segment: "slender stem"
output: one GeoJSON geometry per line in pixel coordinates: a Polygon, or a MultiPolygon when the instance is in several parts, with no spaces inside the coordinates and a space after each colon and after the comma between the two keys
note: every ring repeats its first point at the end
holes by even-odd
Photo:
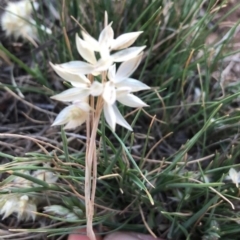
{"type": "Polygon", "coordinates": [[[95,133],[94,135],[95,135],[93,143],[94,145],[94,150],[96,150],[92,152],[93,154],[93,172],[92,185],[92,189],[91,196],[92,206],[94,206],[94,202],[96,189],[97,173],[97,154],[96,143],[95,138],[96,140],[96,134],[97,132],[100,119],[103,106],[102,99],[103,98],[99,97],[97,103],[96,108],[96,112],[95,119],[92,131],[92,134],[95,133]]]}
{"type": "MultiPolygon", "coordinates": [[[[92,114],[89,114],[86,125],[87,131],[86,135],[87,135],[86,147],[85,166],[85,206],[86,210],[87,228],[87,236],[88,236],[90,240],[96,240],[96,238],[92,227],[93,215],[94,211],[93,210],[93,205],[91,201],[91,182],[92,162],[91,151],[94,151],[94,146],[92,146],[91,141],[92,136],[91,136],[93,125],[94,117],[94,113],[92,110],[92,114]]],[[[90,102],[91,108],[94,109],[94,100],[91,96],[90,102]]],[[[87,78],[92,82],[93,78],[91,75],[87,78]]]]}
{"type": "Polygon", "coordinates": [[[86,202],[87,224],[87,234],[90,239],[91,240],[95,240],[95,236],[92,228],[92,224],[94,212],[94,201],[96,188],[97,170],[97,159],[96,138],[97,131],[102,109],[97,109],[93,124],[90,140],[86,156],[86,167],[87,167],[85,175],[86,176],[85,183],[85,192],[86,202]],[[91,175],[93,169],[93,175],[91,180],[91,175]]]}
{"type": "MultiPolygon", "coordinates": [[[[88,118],[87,123],[87,141],[86,156],[85,160],[86,164],[85,177],[85,202],[86,207],[87,229],[87,235],[90,240],[96,240],[92,225],[93,221],[94,211],[94,203],[96,190],[97,176],[97,155],[96,140],[97,132],[103,106],[103,100],[100,95],[97,100],[96,107],[95,106],[94,96],[90,98],[90,104],[92,109],[95,109],[95,111],[92,110],[88,118]]],[[[106,82],[106,72],[102,72],[102,83],[106,82]]],[[[92,82],[93,80],[93,76],[91,74],[88,79],[92,82]]]]}
{"type": "Polygon", "coordinates": [[[86,156],[85,167],[86,165],[85,172],[85,206],[86,210],[87,228],[87,233],[88,237],[92,240],[95,240],[95,236],[92,227],[92,207],[90,195],[91,195],[91,171],[92,167],[91,165],[91,161],[87,160],[89,159],[89,152],[91,148],[90,144],[91,130],[91,116],[88,117],[87,126],[87,139],[86,156]]]}

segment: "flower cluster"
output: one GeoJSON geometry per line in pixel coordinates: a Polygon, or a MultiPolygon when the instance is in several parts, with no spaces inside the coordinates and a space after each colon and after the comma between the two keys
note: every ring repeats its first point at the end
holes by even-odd
{"type": "Polygon", "coordinates": [[[89,104],[89,96],[102,98],[103,108],[105,118],[111,129],[115,131],[116,123],[132,131],[132,127],[128,124],[117,108],[116,101],[127,106],[137,108],[147,106],[142,100],[132,93],[150,88],[147,85],[137,80],[130,77],[140,63],[145,46],[137,47],[130,47],[142,32],[134,32],[123,34],[114,39],[114,33],[110,23],[102,31],[99,36],[98,40],[95,39],[86,32],[82,31],[82,39],[76,34],[76,44],[78,52],[86,62],[82,61],[73,61],[61,64],[54,64],[50,63],[55,72],[63,79],[71,83],[72,88],[54,96],[52,98],[59,101],[72,103],[62,110],[54,121],[53,125],[61,125],[66,124],[65,129],[75,128],[85,122],[88,118],[89,112],[93,110],[89,104]],[[99,75],[101,75],[101,82],[97,80],[99,75]],[[116,63],[121,63],[117,70],[116,63]],[[97,60],[96,55],[100,56],[97,60]]]}
{"type": "Polygon", "coordinates": [[[13,194],[9,194],[9,195],[2,197],[1,197],[0,201],[1,211],[0,209],[0,214],[3,215],[2,219],[4,219],[11,215],[12,213],[16,213],[17,215],[18,220],[27,220],[31,219],[34,221],[36,216],[35,214],[37,210],[37,207],[34,198],[31,198],[27,195],[13,194]]]}
{"type": "MultiPolygon", "coordinates": [[[[36,22],[31,16],[33,9],[38,10],[39,6],[37,2],[28,0],[20,0],[22,1],[14,2],[9,2],[1,19],[1,22],[2,28],[5,32],[7,36],[13,35],[16,39],[20,37],[26,38],[27,39],[31,39],[38,40],[37,33],[36,22]]],[[[51,30],[40,24],[40,28],[44,31],[46,31],[46,33],[51,34],[51,30]]]]}
{"type": "MultiPolygon", "coordinates": [[[[12,193],[14,194],[1,195],[0,200],[0,215],[3,215],[2,219],[8,218],[11,214],[15,213],[17,216],[18,220],[27,220],[31,219],[34,221],[36,217],[37,207],[38,202],[39,204],[39,199],[38,199],[32,195],[24,194],[12,193]]],[[[47,183],[51,184],[56,182],[58,178],[53,172],[44,170],[37,170],[32,173],[28,171],[26,171],[22,172],[26,175],[30,175],[38,179],[47,183]]],[[[27,188],[39,186],[28,180],[21,177],[15,177],[10,184],[9,192],[10,192],[12,188],[27,188]]],[[[50,167],[46,163],[45,167],[50,167]]]]}

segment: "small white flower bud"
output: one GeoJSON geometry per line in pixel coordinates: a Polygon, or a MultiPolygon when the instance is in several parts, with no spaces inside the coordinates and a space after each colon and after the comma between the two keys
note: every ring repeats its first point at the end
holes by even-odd
{"type": "MultiPolygon", "coordinates": [[[[68,221],[75,221],[79,219],[79,218],[75,213],[70,211],[70,210],[60,205],[50,205],[52,206],[48,206],[44,207],[44,212],[47,213],[51,213],[51,214],[63,217],[68,221]]],[[[80,211],[81,213],[81,210],[80,211]]]]}

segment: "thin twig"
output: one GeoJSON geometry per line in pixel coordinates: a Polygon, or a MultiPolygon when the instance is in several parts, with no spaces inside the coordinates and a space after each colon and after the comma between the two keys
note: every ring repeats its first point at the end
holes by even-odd
{"type": "Polygon", "coordinates": [[[139,209],[142,219],[143,222],[145,226],[151,235],[155,238],[157,238],[157,237],[154,233],[150,228],[148,224],[145,219],[143,212],[143,211],[140,205],[139,204],[139,209]]]}
{"type": "MultiPolygon", "coordinates": [[[[212,187],[209,187],[209,189],[210,189],[219,196],[226,201],[231,205],[232,209],[235,209],[235,207],[231,201],[222,195],[222,194],[212,187]]],[[[193,181],[194,182],[201,183],[199,184],[204,183],[195,179],[190,178],[189,180],[193,181]]]]}
{"type": "Polygon", "coordinates": [[[55,116],[57,115],[56,113],[45,110],[36,106],[29,102],[25,100],[20,97],[7,87],[5,86],[1,83],[0,82],[0,86],[15,98],[20,101],[27,105],[28,106],[36,110],[44,113],[47,114],[55,116]]]}

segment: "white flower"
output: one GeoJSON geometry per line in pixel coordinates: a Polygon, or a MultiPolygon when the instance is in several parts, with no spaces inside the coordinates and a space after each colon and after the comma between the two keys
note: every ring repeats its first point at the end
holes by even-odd
{"type": "Polygon", "coordinates": [[[122,116],[118,109],[117,108],[115,103],[116,101],[117,100],[123,104],[126,105],[130,107],[141,107],[148,106],[141,99],[131,94],[130,89],[126,87],[126,88],[123,87],[119,89],[117,89],[113,82],[108,81],[105,85],[102,97],[103,97],[104,101],[104,115],[107,122],[113,131],[115,131],[115,127],[117,123],[118,124],[126,128],[131,131],[133,131],[131,127],[122,116]]]}
{"type": "MultiPolygon", "coordinates": [[[[38,11],[39,5],[37,2],[33,1],[32,4],[30,0],[20,0],[22,1],[15,2],[11,2],[9,1],[4,13],[2,16],[1,21],[1,25],[7,36],[13,35],[16,39],[20,37],[26,38],[28,39],[30,38],[36,40],[38,39],[37,35],[37,31],[36,22],[32,19],[31,14],[33,10],[33,8],[38,11]]],[[[45,31],[49,34],[51,34],[51,30],[41,25],[40,28],[45,31]]]]}
{"type": "Polygon", "coordinates": [[[99,96],[103,92],[103,88],[102,84],[96,81],[92,83],[90,81],[85,75],[81,74],[67,72],[63,69],[61,65],[54,65],[50,63],[53,68],[58,75],[72,84],[73,87],[62,92],[62,93],[53,96],[50,98],[64,102],[73,102],[73,104],[65,108],[59,113],[52,126],[66,124],[65,129],[70,129],[75,128],[83,124],[87,120],[89,112],[91,109],[88,103],[88,99],[89,95],[95,96],[99,96]]]}
{"type": "Polygon", "coordinates": [[[240,172],[237,172],[234,168],[230,168],[229,172],[229,176],[226,177],[225,180],[230,180],[228,179],[232,180],[233,183],[236,184],[237,189],[239,187],[240,179],[240,172]]]}
{"type": "Polygon", "coordinates": [[[131,92],[136,92],[138,91],[150,89],[150,87],[136,79],[129,78],[139,65],[141,61],[142,55],[138,55],[137,57],[131,59],[131,60],[124,62],[121,64],[116,73],[116,66],[115,64],[110,67],[108,71],[108,79],[112,82],[114,83],[117,88],[126,87],[128,87],[131,92]]]}
{"type": "Polygon", "coordinates": [[[11,214],[16,213],[17,215],[18,220],[29,220],[30,218],[34,221],[36,216],[35,211],[36,213],[37,209],[36,205],[32,199],[31,201],[27,195],[4,195],[6,196],[2,196],[0,200],[0,207],[1,205],[0,215],[3,215],[2,219],[4,219],[11,215],[11,214]]]}
{"type": "Polygon", "coordinates": [[[65,129],[70,129],[75,128],[81,125],[86,121],[90,110],[90,105],[89,107],[88,103],[79,101],[80,102],[76,102],[69,106],[65,108],[60,112],[52,125],[53,126],[58,125],[62,125],[66,124],[65,129]]]}
{"type": "Polygon", "coordinates": [[[146,46],[127,48],[133,44],[138,37],[142,33],[141,31],[128,33],[119,36],[118,38],[114,39],[114,34],[111,23],[103,29],[99,36],[98,41],[92,37],[86,32],[82,31],[82,35],[83,39],[76,35],[76,43],[77,49],[82,58],[88,62],[88,63],[81,61],[72,61],[63,64],[59,64],[58,67],[65,71],[65,72],[79,74],[88,74],[99,75],[101,71],[105,71],[115,62],[120,62],[127,61],[135,57],[141,53],[146,46]],[[95,52],[100,52],[100,59],[96,59],[95,52]],[[113,50],[121,50],[111,55],[110,52],[113,50]]]}
{"type": "Polygon", "coordinates": [[[90,95],[94,96],[98,96],[102,93],[103,89],[103,88],[102,84],[96,81],[95,80],[92,84],[90,81],[85,75],[81,74],[67,72],[59,65],[53,65],[51,62],[50,64],[58,75],[72,84],[73,88],[71,88],[59,94],[53,96],[50,98],[64,102],[80,101],[84,99],[90,95]]]}
{"type": "MultiPolygon", "coordinates": [[[[114,65],[109,68],[108,75],[109,80],[111,80],[107,83],[112,86],[112,91],[116,91],[116,93],[110,95],[115,96],[115,99],[111,101],[113,101],[117,100],[121,103],[127,106],[132,107],[142,107],[147,106],[142,100],[130,93],[143,90],[147,90],[151,88],[150,87],[136,79],[129,78],[129,76],[133,73],[140,63],[141,59],[141,55],[134,58],[121,64],[116,73],[116,65],[114,65]]],[[[102,97],[106,99],[106,102],[110,102],[107,99],[109,97],[107,93],[104,93],[102,97]]],[[[106,88],[108,93],[109,92],[111,92],[106,88]]]]}
{"type": "Polygon", "coordinates": [[[141,99],[131,93],[136,91],[151,89],[147,85],[137,80],[130,78],[129,77],[139,65],[141,60],[141,56],[137,56],[137,57],[123,63],[120,66],[116,73],[116,66],[114,65],[109,68],[108,75],[109,81],[105,84],[103,93],[104,105],[104,112],[105,118],[112,130],[115,131],[116,123],[130,130],[132,130],[131,126],[125,120],[120,113],[115,104],[116,100],[125,105],[131,107],[143,107],[148,106],[141,99]]]}
{"type": "Polygon", "coordinates": [[[104,115],[107,122],[113,131],[115,131],[116,124],[118,124],[126,128],[131,131],[133,131],[131,127],[126,121],[121,114],[118,109],[115,102],[112,102],[114,98],[123,104],[131,107],[135,107],[139,108],[140,107],[144,107],[149,106],[145,103],[139,98],[132,94],[127,90],[122,93],[122,95],[118,94],[120,93],[114,89],[112,89],[105,87],[104,95],[104,115]],[[116,95],[115,98],[113,93],[116,91],[116,95]]]}
{"type": "Polygon", "coordinates": [[[132,128],[127,122],[121,114],[118,109],[116,105],[116,104],[111,105],[106,103],[104,105],[104,116],[107,122],[112,130],[115,131],[116,124],[118,124],[126,128],[131,131],[133,130],[132,128]]]}
{"type": "Polygon", "coordinates": [[[82,32],[83,39],[76,35],[76,43],[79,54],[88,62],[94,66],[95,71],[91,73],[97,76],[99,71],[105,71],[111,66],[113,62],[121,62],[126,61],[136,56],[142,52],[145,46],[139,47],[134,47],[126,49],[110,55],[111,50],[120,50],[126,48],[132,44],[142,32],[135,32],[124,34],[120,36],[116,39],[114,39],[114,33],[110,23],[108,26],[103,29],[99,37],[98,41],[93,38],[87,33],[83,31],[82,32]],[[99,52],[101,57],[97,62],[97,60],[94,52],[99,52]]]}

